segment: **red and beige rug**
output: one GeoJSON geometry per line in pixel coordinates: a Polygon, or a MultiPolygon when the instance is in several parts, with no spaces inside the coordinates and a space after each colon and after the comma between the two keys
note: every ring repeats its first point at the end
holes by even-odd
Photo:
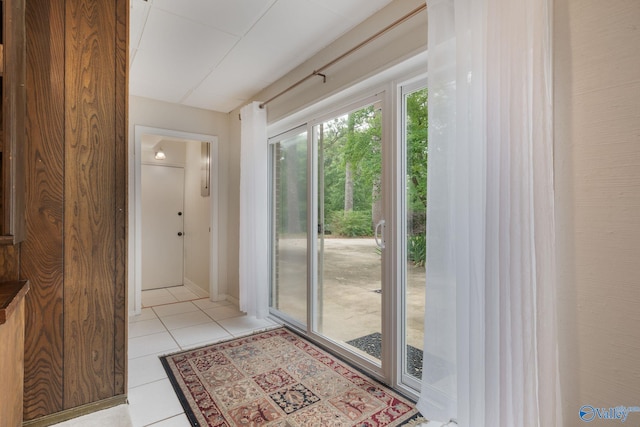
{"type": "Polygon", "coordinates": [[[193,426],[274,426],[283,427],[312,426],[316,427],[335,426],[399,426],[418,415],[414,404],[372,379],[367,377],[299,336],[283,328],[273,330],[162,357],[162,362],[190,421],[193,426]]]}

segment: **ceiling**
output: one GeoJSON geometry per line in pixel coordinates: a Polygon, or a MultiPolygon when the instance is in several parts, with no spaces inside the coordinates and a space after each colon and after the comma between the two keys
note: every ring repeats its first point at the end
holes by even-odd
{"type": "Polygon", "coordinates": [[[131,0],[130,27],[130,94],[173,103],[223,112],[228,112],[250,100],[256,94],[283,76],[361,22],[393,0],[131,0]]]}

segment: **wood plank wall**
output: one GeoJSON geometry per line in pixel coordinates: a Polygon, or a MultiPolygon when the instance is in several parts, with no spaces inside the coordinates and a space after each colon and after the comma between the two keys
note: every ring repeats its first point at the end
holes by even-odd
{"type": "Polygon", "coordinates": [[[19,245],[8,245],[4,246],[0,246],[0,281],[13,281],[18,279],[19,275],[20,248],[19,245]]]}
{"type": "Polygon", "coordinates": [[[27,37],[27,140],[26,163],[26,214],[27,236],[22,245],[23,261],[21,265],[21,277],[28,277],[32,285],[26,300],[24,414],[26,421],[63,410],[63,300],[64,292],[62,275],[64,263],[63,249],[64,173],[64,0],[52,0],[47,2],[27,1],[25,21],[27,37]]]}
{"type": "Polygon", "coordinates": [[[127,60],[128,2],[124,0],[30,0],[26,8],[27,52],[27,208],[26,212],[27,236],[21,247],[20,277],[31,280],[31,292],[27,295],[25,353],[25,420],[31,420],[126,393],[126,294],[127,60]]]}

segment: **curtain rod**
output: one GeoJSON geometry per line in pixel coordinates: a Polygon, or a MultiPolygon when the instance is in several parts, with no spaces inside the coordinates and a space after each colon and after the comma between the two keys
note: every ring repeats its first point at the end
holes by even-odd
{"type": "Polygon", "coordinates": [[[389,31],[426,9],[426,2],[420,6],[387,26],[338,57],[322,66],[300,80],[260,104],[259,107],[264,108],[269,103],[295,88],[311,78],[318,76],[322,77],[324,82],[326,82],[326,75],[321,72],[330,67],[358,50],[389,31]]]}

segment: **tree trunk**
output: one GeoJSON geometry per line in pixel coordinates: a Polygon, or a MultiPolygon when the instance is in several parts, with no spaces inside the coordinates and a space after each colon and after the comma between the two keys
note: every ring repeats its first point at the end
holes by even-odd
{"type": "Polygon", "coordinates": [[[381,182],[380,178],[374,180],[372,188],[372,205],[371,209],[372,221],[372,225],[374,228],[383,217],[382,207],[381,188],[381,182]]]}
{"type": "Polygon", "coordinates": [[[347,212],[353,211],[353,189],[354,185],[352,171],[351,163],[347,162],[345,169],[345,186],[344,207],[344,211],[347,212]]]}
{"type": "MultiPolygon", "coordinates": [[[[353,165],[347,158],[345,165],[345,184],[344,207],[344,211],[347,212],[353,211],[353,193],[354,189],[353,174],[353,165]]],[[[347,147],[351,147],[353,144],[355,125],[355,118],[353,114],[349,114],[347,121],[347,147]]]]}

